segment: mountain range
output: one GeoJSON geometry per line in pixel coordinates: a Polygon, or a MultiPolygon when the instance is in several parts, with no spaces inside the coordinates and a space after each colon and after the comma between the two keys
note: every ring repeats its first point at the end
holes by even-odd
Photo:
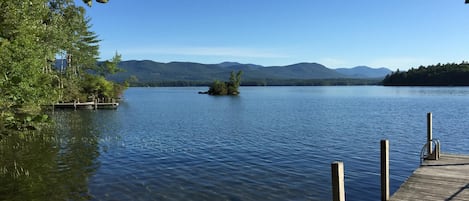
{"type": "Polygon", "coordinates": [[[217,64],[205,64],[189,62],[174,62],[164,63],[147,60],[131,60],[120,62],[119,67],[126,71],[107,77],[113,80],[121,82],[134,75],[137,78],[139,83],[166,82],[182,81],[199,82],[211,82],[214,80],[228,80],[231,71],[243,70],[243,81],[274,80],[307,80],[330,79],[382,79],[392,71],[386,68],[373,68],[365,66],[359,66],[352,68],[347,68],[331,69],[317,63],[300,63],[284,66],[265,66],[254,64],[243,64],[236,62],[225,62],[217,64]]]}

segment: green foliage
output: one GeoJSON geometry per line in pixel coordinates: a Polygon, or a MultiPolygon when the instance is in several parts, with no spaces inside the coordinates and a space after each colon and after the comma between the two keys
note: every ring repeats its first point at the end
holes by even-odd
{"type": "Polygon", "coordinates": [[[213,95],[227,95],[228,93],[228,91],[227,86],[225,82],[223,82],[216,80],[211,86],[208,92],[208,94],[213,95]]]}
{"type": "MultiPolygon", "coordinates": [[[[91,7],[92,6],[92,2],[94,1],[91,0],[83,0],[83,2],[87,4],[87,5],[91,7]]],[[[96,2],[101,3],[106,3],[109,1],[107,0],[96,0],[96,2]]]]}
{"type": "Polygon", "coordinates": [[[123,90],[125,87],[119,84],[106,80],[104,77],[96,75],[86,75],[84,80],[83,87],[83,93],[89,95],[87,100],[100,99],[104,99],[117,98],[123,90]]]}
{"type": "Polygon", "coordinates": [[[241,70],[235,75],[234,71],[231,72],[230,77],[230,81],[228,82],[222,82],[217,80],[213,83],[209,89],[208,94],[213,95],[236,95],[240,94],[238,89],[241,83],[241,78],[242,72],[241,70]]]}
{"type": "Polygon", "coordinates": [[[459,64],[453,63],[443,64],[439,64],[427,66],[421,66],[416,69],[413,68],[407,71],[400,71],[398,70],[390,75],[386,76],[383,81],[383,85],[388,86],[469,86],[469,65],[467,62],[463,62],[459,64]]]}
{"type": "MultiPolygon", "coordinates": [[[[98,78],[87,76],[88,70],[97,69],[98,47],[99,40],[94,32],[90,31],[90,19],[86,18],[84,7],[76,6],[73,0],[38,0],[20,1],[0,0],[1,10],[0,17],[0,129],[6,128],[18,130],[34,129],[47,120],[42,107],[60,101],[87,100],[90,96],[105,97],[114,97],[121,93],[124,87],[108,81],[103,78],[98,78]],[[55,64],[55,58],[58,54],[66,58],[66,64],[56,71],[55,64]],[[86,82],[90,80],[98,86],[93,88],[86,82]]],[[[119,71],[116,64],[121,60],[117,52],[115,57],[103,65],[107,73],[114,73],[119,71]]]]}
{"type": "Polygon", "coordinates": [[[100,63],[94,70],[100,75],[104,77],[110,75],[120,72],[123,72],[123,69],[119,68],[118,65],[121,60],[121,55],[116,52],[114,57],[110,60],[106,60],[106,61],[100,63]]]}
{"type": "Polygon", "coordinates": [[[132,85],[133,84],[138,83],[138,79],[135,75],[131,75],[130,77],[126,79],[124,83],[126,87],[128,87],[132,85]]]}
{"type": "Polygon", "coordinates": [[[51,102],[57,94],[52,85],[54,75],[48,72],[48,66],[47,59],[51,56],[50,49],[58,49],[57,45],[52,47],[46,33],[50,30],[56,31],[54,22],[47,22],[50,11],[45,5],[45,0],[21,1],[16,1],[0,0],[3,12],[0,12],[0,52],[0,116],[3,126],[10,128],[23,128],[22,124],[31,122],[31,116],[39,115],[41,110],[40,105],[46,104],[51,102]]]}
{"type": "Polygon", "coordinates": [[[82,68],[78,71],[78,75],[83,75],[81,76],[76,76],[75,74],[71,76],[64,82],[63,90],[66,95],[61,98],[60,101],[68,102],[79,101],[93,101],[96,99],[103,99],[107,100],[119,97],[122,93],[128,86],[126,83],[122,84],[118,84],[113,82],[106,79],[105,76],[109,74],[113,74],[122,70],[117,66],[120,61],[121,55],[116,53],[114,57],[110,60],[105,61],[98,64],[91,68],[82,68]],[[93,70],[96,74],[85,73],[84,69],[93,70]]]}
{"type": "Polygon", "coordinates": [[[84,94],[82,89],[83,87],[82,83],[86,82],[78,79],[68,79],[63,82],[63,87],[61,90],[61,94],[59,99],[59,102],[68,102],[80,101],[85,101],[88,99],[87,98],[86,94],[84,94]]]}

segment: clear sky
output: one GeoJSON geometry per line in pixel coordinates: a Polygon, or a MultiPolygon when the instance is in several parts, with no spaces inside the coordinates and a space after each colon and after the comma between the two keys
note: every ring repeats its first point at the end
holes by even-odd
{"type": "MultiPolygon", "coordinates": [[[[271,66],[291,64],[301,62],[317,62],[332,68],[365,65],[373,67],[387,67],[393,70],[398,68],[403,70],[424,65],[469,60],[469,4],[465,5],[463,0],[274,0],[111,0],[106,4],[93,3],[93,7],[87,9],[88,16],[92,18],[93,29],[101,38],[101,59],[108,59],[117,51],[122,54],[124,60],[152,60],[161,62],[180,61],[187,61],[203,63],[219,63],[225,61],[233,61],[271,66]]],[[[84,5],[80,0],[77,4],[84,5]]]]}

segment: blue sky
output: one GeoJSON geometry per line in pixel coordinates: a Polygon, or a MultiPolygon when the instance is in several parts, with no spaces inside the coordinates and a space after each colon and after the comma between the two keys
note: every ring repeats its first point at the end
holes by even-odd
{"type": "MultiPolygon", "coordinates": [[[[387,67],[391,69],[407,69],[421,65],[469,60],[469,5],[464,4],[464,0],[395,0],[387,1],[365,0],[202,0],[111,0],[106,4],[93,3],[93,7],[87,9],[88,16],[92,18],[93,29],[101,39],[101,59],[108,59],[117,51],[122,54],[124,60],[145,59],[162,62],[179,61],[187,61],[203,63],[219,63],[225,61],[233,61],[271,66],[291,64],[301,62],[317,62],[332,68],[365,65],[376,67],[387,67]]],[[[79,5],[84,5],[80,0],[79,5]]]]}

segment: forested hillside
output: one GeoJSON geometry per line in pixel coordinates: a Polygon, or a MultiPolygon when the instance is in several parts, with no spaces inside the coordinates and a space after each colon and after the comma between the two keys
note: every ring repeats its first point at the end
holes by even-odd
{"type": "Polygon", "coordinates": [[[443,64],[439,64],[427,66],[421,66],[415,69],[413,68],[407,71],[397,71],[385,77],[383,81],[383,85],[388,86],[469,86],[469,62],[463,62],[459,64],[453,63],[443,64]]]}
{"type": "Polygon", "coordinates": [[[147,60],[139,61],[132,60],[120,62],[119,66],[126,71],[108,77],[111,79],[120,82],[127,80],[132,76],[131,83],[134,86],[187,86],[202,85],[207,86],[215,80],[228,80],[228,75],[233,71],[243,70],[243,85],[338,85],[379,83],[390,70],[385,68],[375,69],[368,67],[364,67],[337,70],[328,68],[323,65],[316,63],[300,63],[284,66],[264,66],[253,64],[243,64],[235,62],[225,62],[218,64],[205,64],[189,62],[176,62],[164,63],[147,60]]]}

